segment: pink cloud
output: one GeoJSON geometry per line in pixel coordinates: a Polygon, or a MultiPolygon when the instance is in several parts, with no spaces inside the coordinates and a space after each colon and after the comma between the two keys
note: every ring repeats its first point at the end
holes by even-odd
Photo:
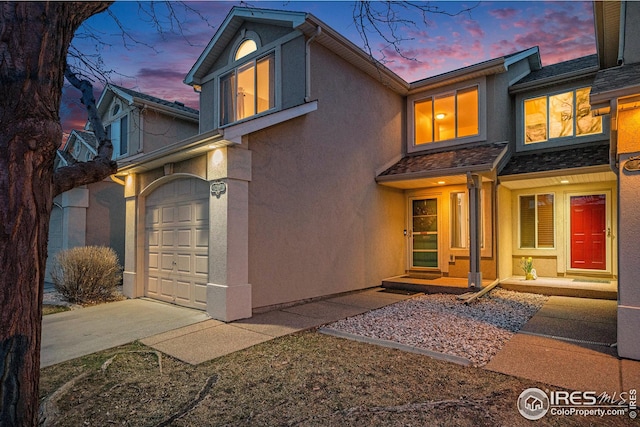
{"type": "Polygon", "coordinates": [[[518,11],[516,9],[510,8],[504,8],[502,9],[494,9],[489,11],[490,15],[497,19],[511,19],[517,15],[518,15],[518,11]]]}

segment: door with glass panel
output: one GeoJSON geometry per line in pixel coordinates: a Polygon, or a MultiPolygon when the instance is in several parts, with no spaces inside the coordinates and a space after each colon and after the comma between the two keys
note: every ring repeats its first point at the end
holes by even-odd
{"type": "Polygon", "coordinates": [[[438,261],[439,257],[438,198],[410,199],[411,219],[411,268],[424,268],[437,269],[439,265],[438,261]]]}

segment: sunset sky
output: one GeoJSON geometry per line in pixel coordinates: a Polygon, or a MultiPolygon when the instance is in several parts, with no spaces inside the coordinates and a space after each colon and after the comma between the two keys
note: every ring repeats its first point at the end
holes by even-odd
{"type": "MultiPolygon", "coordinates": [[[[504,1],[482,2],[453,1],[428,3],[451,14],[472,6],[472,11],[453,16],[431,13],[425,26],[415,12],[407,14],[406,18],[416,21],[416,26],[402,25],[397,29],[405,40],[401,45],[405,56],[417,59],[413,61],[402,58],[380,40],[372,41],[373,53],[380,59],[384,57],[387,66],[407,81],[411,82],[534,46],[539,46],[544,66],[596,52],[592,2],[573,1],[557,2],[524,2],[504,1]]],[[[311,13],[360,47],[364,44],[353,23],[353,2],[341,1],[215,1],[186,3],[203,17],[176,4],[174,10],[182,31],[159,32],[148,15],[149,6],[141,8],[138,2],[117,1],[108,11],[89,19],[75,37],[74,46],[90,58],[100,56],[106,70],[110,70],[109,79],[113,83],[172,101],[177,100],[198,109],[197,94],[182,81],[229,11],[234,6],[246,6],[311,13]],[[127,31],[124,38],[118,23],[127,31]]],[[[67,87],[63,94],[61,116],[64,132],[83,127],[86,119],[74,89],[67,87]]],[[[156,16],[164,21],[167,15],[164,6],[158,3],[156,16]]],[[[97,97],[103,84],[96,81],[97,97]]],[[[163,25],[166,31],[170,25],[163,25]]]]}

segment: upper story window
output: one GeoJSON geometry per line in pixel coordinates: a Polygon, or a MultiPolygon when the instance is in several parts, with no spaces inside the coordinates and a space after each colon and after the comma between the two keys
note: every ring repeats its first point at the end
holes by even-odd
{"type": "Polygon", "coordinates": [[[414,100],[414,144],[418,146],[423,144],[479,135],[479,105],[478,86],[468,87],[447,93],[414,100]]]}
{"type": "Polygon", "coordinates": [[[562,93],[527,99],[524,102],[524,120],[525,124],[524,135],[524,144],[529,144],[548,141],[559,138],[584,136],[603,133],[602,117],[592,117],[589,100],[590,86],[562,93]]]}
{"type": "Polygon", "coordinates": [[[105,129],[107,133],[107,137],[112,140],[113,150],[112,160],[128,154],[128,116],[126,115],[105,126],[105,129]]]}
{"type": "MultiPolygon", "coordinates": [[[[265,112],[275,107],[275,54],[271,53],[264,56],[242,63],[220,78],[220,124],[224,125],[265,112]]],[[[245,45],[249,40],[240,44],[236,52],[236,57],[245,49],[245,45]]],[[[244,57],[251,52],[247,52],[238,58],[244,57]]],[[[253,48],[249,44],[246,49],[253,48]]]]}

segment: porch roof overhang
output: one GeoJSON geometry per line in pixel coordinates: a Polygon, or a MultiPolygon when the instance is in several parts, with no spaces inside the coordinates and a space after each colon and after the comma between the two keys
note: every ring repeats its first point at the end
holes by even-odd
{"type": "Polygon", "coordinates": [[[406,156],[376,176],[376,182],[382,185],[402,189],[408,189],[430,187],[443,185],[466,184],[468,173],[481,175],[484,181],[495,179],[498,167],[508,150],[508,143],[495,143],[486,145],[467,147],[447,151],[406,156]]]}
{"type": "Polygon", "coordinates": [[[520,189],[561,185],[598,183],[616,180],[616,176],[611,170],[609,164],[609,147],[605,144],[572,147],[559,150],[553,150],[514,155],[500,173],[498,179],[500,184],[509,189],[520,189]]]}

